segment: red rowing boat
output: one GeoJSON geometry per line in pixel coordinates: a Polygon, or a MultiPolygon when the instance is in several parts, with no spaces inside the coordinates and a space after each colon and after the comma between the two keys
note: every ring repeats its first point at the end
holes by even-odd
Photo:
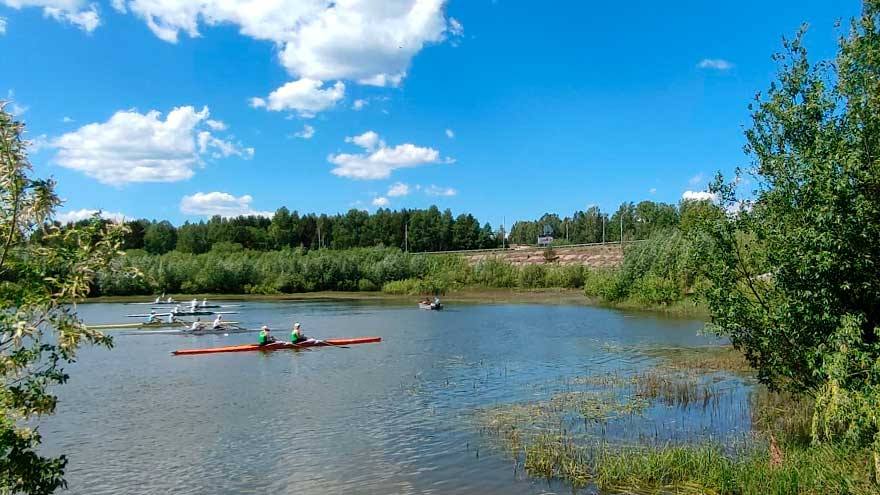
{"type": "Polygon", "coordinates": [[[288,342],[277,342],[261,346],[253,344],[211,348],[188,349],[172,351],[172,355],[189,355],[232,352],[263,351],[271,351],[283,349],[292,349],[308,347],[333,346],[340,346],[381,342],[381,337],[362,337],[358,338],[338,339],[331,339],[307,341],[295,344],[288,342]]]}

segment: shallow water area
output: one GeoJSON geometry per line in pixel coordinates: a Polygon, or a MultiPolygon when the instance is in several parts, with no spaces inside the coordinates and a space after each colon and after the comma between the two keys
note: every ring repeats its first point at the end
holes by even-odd
{"type": "MultiPolygon", "coordinates": [[[[118,332],[113,350],[83,349],[76,364],[68,368],[72,380],[60,389],[58,414],[41,422],[47,453],[68,455],[69,494],[144,493],[361,493],[511,494],[570,493],[572,488],[526,477],[476,420],[481,412],[504,405],[545,400],[558,393],[603,389],[581,377],[630,376],[654,367],[658,359],[638,350],[654,346],[687,347],[717,343],[699,334],[703,323],[585,306],[533,305],[454,305],[443,311],[420,311],[416,307],[351,301],[246,302],[227,318],[253,329],[267,323],[279,338],[287,338],[292,321],[301,321],[306,334],[316,338],[382,336],[382,343],[330,348],[172,357],[170,350],[254,343],[256,333],[196,336],[150,331],[118,332]]],[[[737,434],[748,429],[748,383],[734,377],[718,375],[711,380],[724,393],[710,403],[670,404],[652,401],[640,414],[584,426],[583,432],[623,442],[699,440],[737,434]]],[[[78,311],[87,323],[126,322],[125,314],[142,312],[143,307],[119,304],[83,304],[78,311]]]]}

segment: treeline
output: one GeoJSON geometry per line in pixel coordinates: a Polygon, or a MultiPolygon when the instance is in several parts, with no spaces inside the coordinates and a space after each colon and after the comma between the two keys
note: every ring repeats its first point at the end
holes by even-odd
{"type": "Polygon", "coordinates": [[[563,218],[556,214],[547,213],[535,221],[517,221],[510,230],[509,242],[515,244],[535,244],[538,237],[547,233],[554,237],[555,244],[572,243],[578,244],[621,241],[621,234],[624,240],[646,239],[656,232],[680,227],[689,231],[705,215],[708,201],[683,200],[679,205],[650,201],[644,201],[637,203],[625,202],[611,215],[594,206],[584,211],[576,211],[570,216],[563,218]]]}
{"type": "Polygon", "coordinates": [[[454,217],[450,210],[441,211],[435,206],[426,209],[400,210],[379,209],[374,213],[353,209],[344,214],[332,215],[310,213],[303,215],[283,207],[277,210],[272,218],[249,216],[226,218],[216,216],[207,221],[187,222],[177,228],[168,221],[152,221],[144,219],[127,222],[129,231],[125,239],[124,250],[142,249],[152,254],[162,254],[172,251],[194,254],[208,253],[217,244],[234,243],[248,250],[267,251],[295,248],[314,249],[318,248],[347,249],[362,247],[393,247],[416,252],[495,248],[501,244],[500,233],[495,231],[489,223],[481,224],[472,214],[461,214],[454,217]]]}
{"type": "MultiPolygon", "coordinates": [[[[211,251],[214,246],[232,243],[252,251],[273,251],[291,248],[317,249],[326,248],[340,250],[367,247],[392,247],[411,252],[444,251],[497,248],[502,246],[503,228],[495,229],[488,223],[481,224],[472,214],[453,215],[450,210],[440,211],[435,205],[425,209],[399,210],[379,209],[374,213],[353,209],[344,214],[330,215],[313,213],[302,215],[282,207],[270,218],[258,216],[243,216],[228,218],[217,216],[205,221],[187,222],[178,227],[167,221],[141,219],[126,222],[127,229],[123,249],[130,250],[142,249],[151,254],[163,254],[173,251],[191,254],[202,254],[211,251]]],[[[648,201],[624,203],[610,216],[596,207],[576,212],[565,218],[549,213],[534,221],[517,221],[506,238],[506,243],[534,245],[546,229],[559,242],[581,243],[616,242],[621,239],[621,226],[624,240],[646,239],[655,232],[678,227],[686,229],[703,215],[707,202],[685,201],[678,205],[648,201]]]]}

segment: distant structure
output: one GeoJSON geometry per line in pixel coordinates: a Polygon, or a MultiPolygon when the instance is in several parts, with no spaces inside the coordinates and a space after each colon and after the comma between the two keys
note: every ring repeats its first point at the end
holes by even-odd
{"type": "Polygon", "coordinates": [[[545,247],[551,245],[554,239],[552,235],[553,229],[551,225],[545,224],[543,228],[543,235],[537,236],[537,245],[540,247],[545,247]]]}

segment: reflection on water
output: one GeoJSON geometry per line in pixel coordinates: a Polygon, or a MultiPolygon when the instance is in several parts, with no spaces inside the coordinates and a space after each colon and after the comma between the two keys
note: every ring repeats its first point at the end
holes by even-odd
{"type": "MultiPolygon", "coordinates": [[[[406,307],[345,302],[250,302],[233,318],[252,328],[265,323],[285,337],[293,320],[302,322],[306,333],[317,338],[381,335],[382,344],[267,353],[241,353],[175,357],[168,353],[173,349],[239,344],[255,340],[255,335],[189,336],[170,333],[118,335],[114,350],[86,349],[70,370],[72,381],[61,389],[58,413],[40,425],[48,454],[68,453],[70,493],[342,493],[533,494],[570,489],[524,478],[504,453],[491,446],[474,420],[475,413],[502,404],[540,400],[563,391],[602,389],[578,376],[628,376],[645,370],[657,359],[626,350],[650,346],[702,346],[710,341],[697,335],[703,324],[588,307],[528,305],[463,305],[436,313],[406,307]]],[[[741,414],[700,414],[700,408],[746,409],[748,391],[738,379],[720,376],[713,385],[724,391],[717,401],[683,406],[653,402],[638,416],[617,418],[603,427],[624,440],[689,438],[747,429],[741,414]]],[[[115,304],[81,305],[80,314],[89,323],[119,322],[138,307],[115,304]]]]}

